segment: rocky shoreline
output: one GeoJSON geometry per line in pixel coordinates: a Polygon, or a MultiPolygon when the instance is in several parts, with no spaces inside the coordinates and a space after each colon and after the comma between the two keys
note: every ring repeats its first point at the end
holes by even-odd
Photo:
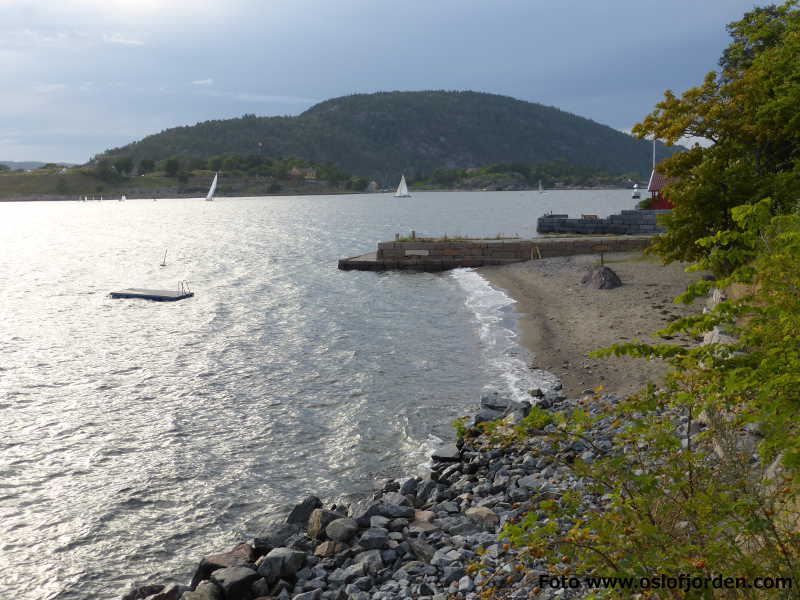
{"type": "MultiPolygon", "coordinates": [[[[515,403],[495,392],[482,395],[479,412],[468,423],[469,434],[433,453],[429,475],[385,481],[373,496],[348,505],[326,505],[313,495],[296,505],[284,521],[275,523],[256,538],[241,543],[228,551],[203,557],[189,585],[148,584],[136,586],[122,596],[123,600],[387,600],[413,598],[432,600],[476,600],[491,589],[495,598],[550,600],[581,597],[581,591],[540,585],[539,575],[548,575],[548,565],[541,560],[524,562],[500,535],[504,525],[518,521],[538,506],[539,501],[558,498],[568,490],[585,486],[567,467],[576,456],[590,463],[597,448],[610,449],[618,425],[607,418],[590,433],[592,445],[581,442],[557,451],[546,438],[555,429],[553,424],[518,439],[515,443],[499,445],[474,426],[499,420],[509,429],[523,420],[533,406],[556,414],[587,407],[589,398],[568,399],[557,382],[547,390],[532,390],[531,403],[515,403]]],[[[592,398],[591,412],[601,411],[617,398],[607,395],[592,398]]]]}

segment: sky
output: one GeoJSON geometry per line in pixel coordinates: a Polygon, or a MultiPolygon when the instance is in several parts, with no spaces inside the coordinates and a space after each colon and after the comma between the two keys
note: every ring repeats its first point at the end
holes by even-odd
{"type": "Polygon", "coordinates": [[[297,115],[321,100],[350,94],[381,91],[440,89],[491,92],[556,107],[625,131],[650,112],[667,88],[679,93],[701,82],[706,72],[713,70],[729,39],[724,26],[754,7],[753,0],[283,0],[0,0],[0,160],[84,163],[95,155],[171,127],[253,113],[260,116],[297,115]]]}

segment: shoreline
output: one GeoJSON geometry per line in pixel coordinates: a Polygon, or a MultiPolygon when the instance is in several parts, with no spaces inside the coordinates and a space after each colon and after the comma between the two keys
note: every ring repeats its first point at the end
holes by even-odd
{"type": "Polygon", "coordinates": [[[646,361],[629,357],[589,358],[586,354],[615,344],[639,340],[647,343],[666,342],[689,345],[697,341],[680,335],[668,340],[650,334],[664,327],[677,318],[697,313],[695,305],[673,304],[673,299],[686,290],[687,285],[702,278],[702,273],[685,273],[686,264],[663,265],[658,261],[639,252],[605,254],[605,263],[619,275],[623,285],[613,290],[598,290],[582,285],[581,279],[587,268],[598,263],[596,254],[549,258],[506,265],[481,267],[476,271],[495,287],[502,290],[514,300],[518,315],[519,343],[534,356],[534,368],[546,370],[559,377],[567,395],[578,396],[601,385],[606,392],[623,396],[635,393],[649,381],[657,382],[667,373],[668,365],[662,361],[646,361]]]}
{"type": "MultiPolygon", "coordinates": [[[[466,436],[433,452],[431,470],[423,477],[412,475],[378,482],[377,492],[344,505],[328,503],[309,495],[286,515],[280,515],[256,537],[201,559],[189,584],[133,584],[122,600],[244,600],[276,598],[287,600],[398,600],[409,597],[433,600],[475,600],[492,585],[501,598],[546,600],[582,598],[585,592],[535,587],[553,569],[542,558],[526,564],[501,535],[504,524],[518,522],[543,499],[556,498],[585,484],[565,466],[578,455],[591,463],[596,453],[583,447],[555,450],[541,434],[528,435],[500,448],[476,425],[502,419],[508,429],[520,423],[534,405],[552,414],[567,414],[584,405],[581,397],[591,381],[605,384],[607,392],[596,396],[593,413],[615,404],[624,393],[634,393],[645,380],[662,376],[667,365],[615,357],[613,366],[585,357],[585,352],[655,330],[676,316],[693,312],[694,307],[670,304],[673,297],[703,275],[683,272],[684,265],[662,266],[638,253],[613,253],[606,259],[624,283],[613,291],[584,288],[579,281],[586,268],[597,260],[595,256],[562,257],[477,269],[477,274],[516,301],[520,344],[537,357],[532,368],[547,368],[562,381],[551,381],[527,401],[516,402],[505,393],[487,391],[465,425],[466,436]]],[[[601,421],[588,432],[595,446],[608,447],[623,425],[601,421]]],[[[562,534],[570,524],[561,524],[562,534]]]]}

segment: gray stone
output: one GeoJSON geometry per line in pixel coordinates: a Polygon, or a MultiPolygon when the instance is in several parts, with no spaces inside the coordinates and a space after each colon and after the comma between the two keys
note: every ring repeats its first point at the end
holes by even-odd
{"type": "Polygon", "coordinates": [[[321,590],[315,588],[315,590],[298,594],[293,596],[292,600],[320,600],[322,596],[321,590]]]}
{"type": "Polygon", "coordinates": [[[332,521],[326,526],[325,531],[327,537],[334,541],[347,542],[358,532],[358,524],[354,519],[346,518],[339,518],[332,521]]]}
{"type": "Polygon", "coordinates": [[[238,566],[247,563],[251,563],[255,557],[252,547],[246,543],[238,545],[228,552],[210,555],[203,558],[197,568],[193,576],[190,586],[194,590],[199,582],[208,579],[213,571],[223,568],[238,566]]]}
{"type": "Polygon", "coordinates": [[[479,523],[485,527],[485,528],[490,530],[496,527],[499,523],[499,517],[490,509],[484,506],[479,507],[474,507],[467,510],[465,514],[468,518],[479,523]]]}
{"type": "Polygon", "coordinates": [[[337,570],[330,574],[328,578],[329,582],[336,584],[347,584],[364,575],[366,571],[366,567],[364,563],[356,563],[346,568],[337,570]]]}
{"type": "Polygon", "coordinates": [[[184,593],[180,600],[224,600],[222,592],[218,586],[213,583],[206,581],[204,581],[199,583],[193,591],[184,592],[184,593]]]}
{"type": "Polygon", "coordinates": [[[294,578],[295,574],[302,566],[305,560],[306,553],[288,548],[277,548],[270,551],[266,556],[261,559],[261,563],[258,568],[258,574],[264,577],[268,582],[272,583],[279,579],[286,578],[294,578]]]}
{"type": "Polygon", "coordinates": [[[255,581],[260,579],[259,575],[252,569],[244,567],[230,567],[214,571],[211,575],[211,581],[217,584],[222,591],[226,600],[249,600],[252,598],[251,593],[251,586],[255,581]]]}
{"type": "Polygon", "coordinates": [[[401,485],[400,488],[399,493],[405,496],[410,495],[416,494],[417,488],[418,488],[419,478],[415,477],[406,479],[401,485]]]}
{"type": "Polygon", "coordinates": [[[450,462],[454,462],[460,460],[460,451],[455,444],[448,444],[440,448],[433,452],[432,457],[433,461],[450,462]]]}
{"type": "Polygon", "coordinates": [[[474,415],[471,421],[471,425],[475,426],[483,423],[496,421],[503,418],[505,412],[486,409],[481,409],[478,413],[474,415]]]}
{"type": "Polygon", "coordinates": [[[417,538],[410,538],[406,540],[410,548],[412,553],[418,560],[429,563],[435,552],[435,550],[433,546],[421,539],[417,538]]]}
{"type": "Polygon", "coordinates": [[[352,504],[348,515],[355,520],[360,527],[369,527],[371,517],[377,515],[382,516],[382,503],[371,501],[362,501],[352,504]]]}
{"type": "Polygon", "coordinates": [[[313,539],[320,539],[324,537],[326,529],[326,527],[332,522],[345,516],[332,511],[319,508],[312,510],[308,520],[307,533],[313,539]]]}
{"type": "Polygon", "coordinates": [[[300,503],[295,506],[287,517],[286,522],[290,524],[294,524],[304,528],[307,526],[309,518],[313,510],[323,507],[320,499],[315,496],[309,496],[300,503]]]}
{"type": "Polygon", "coordinates": [[[407,506],[402,506],[395,504],[382,504],[381,509],[383,516],[387,517],[391,519],[398,518],[413,518],[415,513],[414,508],[407,506]]]}
{"type": "Polygon", "coordinates": [[[359,545],[367,549],[383,549],[388,548],[388,533],[385,529],[377,528],[370,528],[363,533],[359,539],[359,545]]]}
{"type": "Polygon", "coordinates": [[[597,266],[588,270],[586,274],[582,277],[581,283],[596,289],[613,289],[621,286],[622,282],[613,270],[606,266],[597,266]]]}
{"type": "Polygon", "coordinates": [[[363,565],[368,572],[377,574],[383,567],[384,563],[381,551],[376,549],[371,549],[357,554],[354,558],[354,563],[363,565]]]}
{"type": "Polygon", "coordinates": [[[270,595],[270,586],[265,578],[261,577],[253,583],[251,587],[252,595],[256,598],[268,596],[270,595]]]}
{"type": "Polygon", "coordinates": [[[490,390],[482,393],[480,400],[480,407],[483,409],[487,409],[495,411],[504,412],[512,406],[512,401],[509,399],[501,395],[499,391],[495,390],[490,390]]]}

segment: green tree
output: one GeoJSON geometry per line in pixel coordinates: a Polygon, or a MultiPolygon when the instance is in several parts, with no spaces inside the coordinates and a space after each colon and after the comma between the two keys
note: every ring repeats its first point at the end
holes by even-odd
{"type": "Polygon", "coordinates": [[[155,162],[150,159],[142,159],[138,165],[138,173],[141,175],[147,174],[155,170],[155,162]]]}
{"type": "Polygon", "coordinates": [[[181,163],[178,157],[170,157],[164,161],[163,169],[164,173],[167,177],[176,177],[181,167],[181,163]]]}
{"type": "MultiPolygon", "coordinates": [[[[691,151],[675,155],[660,164],[660,168],[665,174],[680,178],[666,190],[676,209],[664,219],[669,231],[657,239],[655,250],[668,260],[697,260],[710,250],[697,245],[696,240],[734,227],[731,208],[770,197],[777,200],[771,205],[775,215],[791,210],[800,180],[800,115],[796,109],[800,101],[800,12],[796,8],[797,0],[792,0],[779,7],[772,6],[747,13],[744,18],[728,27],[734,39],[721,58],[722,72],[709,72],[702,85],[686,91],[680,98],[668,90],[656,109],[633,129],[638,136],[655,136],[672,145],[684,136],[702,137],[713,143],[710,147],[695,146],[691,151]]],[[[734,265],[720,265],[723,273],[734,265]]]]}
{"type": "Polygon", "coordinates": [[[110,182],[116,179],[117,174],[110,159],[106,157],[96,159],[95,165],[91,173],[100,180],[110,182]]]}
{"type": "Polygon", "coordinates": [[[133,160],[130,156],[124,155],[126,156],[120,156],[114,159],[113,165],[117,172],[122,175],[127,175],[132,172],[134,163],[133,164],[133,160]]]}

